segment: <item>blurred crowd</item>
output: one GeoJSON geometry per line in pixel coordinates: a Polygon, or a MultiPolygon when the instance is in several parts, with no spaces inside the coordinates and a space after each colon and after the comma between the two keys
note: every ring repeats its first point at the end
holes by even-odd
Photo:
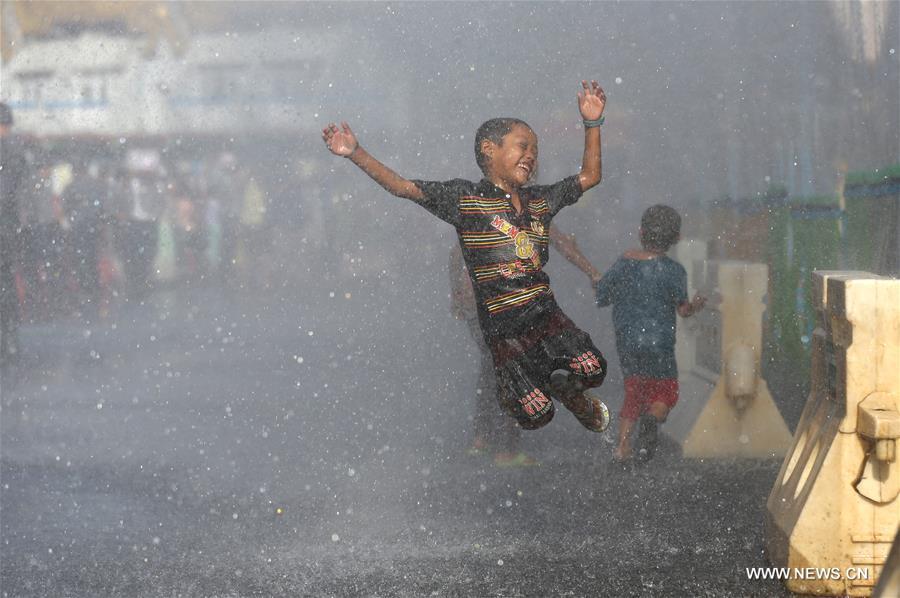
{"type": "Polygon", "coordinates": [[[297,183],[286,176],[275,180],[261,168],[254,168],[231,151],[211,152],[188,158],[173,158],[152,147],[111,154],[107,146],[81,147],[68,151],[43,151],[39,145],[11,135],[12,114],[2,105],[2,219],[2,278],[0,282],[3,322],[0,338],[4,363],[16,360],[18,325],[74,316],[89,323],[109,316],[123,305],[142,302],[154,289],[183,285],[221,285],[233,290],[266,291],[276,268],[272,247],[291,222],[270,208],[270,189],[287,198],[283,186],[297,183]]]}
{"type": "Polygon", "coordinates": [[[267,250],[267,203],[262,184],[228,152],[207,160],[163,164],[152,149],[120,163],[95,157],[68,156],[48,163],[33,163],[19,189],[17,207],[18,230],[14,266],[21,317],[38,321],[74,311],[89,319],[106,316],[118,303],[143,299],[155,286],[178,283],[219,282],[257,287],[266,284],[266,262],[254,263],[267,250]]]}

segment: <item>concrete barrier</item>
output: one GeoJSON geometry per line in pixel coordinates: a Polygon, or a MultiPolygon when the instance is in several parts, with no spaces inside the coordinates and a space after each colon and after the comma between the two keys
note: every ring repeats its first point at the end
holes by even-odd
{"type": "Polygon", "coordinates": [[[899,531],[894,540],[892,547],[884,564],[873,594],[874,598],[894,598],[900,595],[900,533],[899,531]]]}
{"type": "Polygon", "coordinates": [[[708,298],[707,307],[693,317],[694,322],[680,320],[679,325],[685,324],[682,353],[693,354],[688,363],[691,369],[679,375],[680,399],[665,427],[665,432],[681,444],[684,456],[695,458],[741,457],[752,458],[783,457],[790,443],[790,433],[774,402],[760,371],[762,344],[762,323],[768,279],[767,265],[733,261],[695,261],[692,268],[693,286],[708,298]]]}
{"type": "MultiPolygon", "coordinates": [[[[688,297],[692,298],[698,290],[697,285],[700,272],[703,268],[708,256],[707,242],[699,240],[681,240],[674,248],[672,257],[685,268],[687,276],[687,287],[688,297]]],[[[695,364],[697,329],[697,320],[693,318],[678,318],[676,330],[676,360],[680,378],[688,376],[693,371],[695,364]]]]}
{"type": "Polygon", "coordinates": [[[766,538],[772,565],[800,571],[810,568],[832,568],[844,574],[824,577],[788,576],[786,587],[796,593],[862,596],[870,596],[900,524],[900,462],[897,458],[897,440],[900,436],[900,281],[867,273],[818,271],[812,275],[816,324],[812,341],[811,390],[788,454],[767,502],[766,538]]]}

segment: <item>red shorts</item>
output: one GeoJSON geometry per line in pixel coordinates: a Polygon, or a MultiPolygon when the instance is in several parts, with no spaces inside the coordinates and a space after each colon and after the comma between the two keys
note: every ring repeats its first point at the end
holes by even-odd
{"type": "Polygon", "coordinates": [[[652,403],[657,402],[663,403],[671,410],[678,401],[678,380],[674,378],[666,378],[662,379],[637,376],[629,376],[624,379],[625,399],[620,414],[622,419],[636,420],[647,411],[652,403]]]}

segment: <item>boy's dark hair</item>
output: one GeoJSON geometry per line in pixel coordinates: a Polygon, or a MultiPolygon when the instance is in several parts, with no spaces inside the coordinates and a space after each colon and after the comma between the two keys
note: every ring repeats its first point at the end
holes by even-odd
{"type": "Polygon", "coordinates": [[[478,129],[476,133],[474,146],[476,161],[483,173],[486,174],[487,162],[487,158],[482,151],[482,145],[483,141],[488,140],[498,145],[502,143],[503,137],[509,133],[515,125],[522,125],[530,129],[532,128],[525,122],[517,118],[505,117],[500,118],[493,118],[483,123],[478,129]]]}
{"type": "Polygon", "coordinates": [[[669,206],[660,204],[649,207],[643,214],[641,220],[641,243],[644,248],[649,250],[666,251],[678,241],[680,234],[681,218],[677,211],[669,206]]]}

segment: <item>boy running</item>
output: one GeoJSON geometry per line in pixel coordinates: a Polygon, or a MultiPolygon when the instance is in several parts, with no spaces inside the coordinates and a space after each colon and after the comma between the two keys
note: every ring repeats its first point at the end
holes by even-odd
{"type": "Polygon", "coordinates": [[[682,266],[664,254],[680,239],[681,217],[672,207],[656,205],[647,209],[642,216],[639,232],[642,249],[628,250],[602,277],[596,287],[597,303],[601,308],[613,304],[613,321],[619,358],[624,377],[625,399],[620,415],[619,443],[614,457],[621,462],[628,461],[633,454],[630,438],[636,422],[640,421],[635,449],[639,460],[646,461],[652,458],[658,439],[658,424],[664,422],[679,398],[675,349],[676,312],[682,317],[689,317],[703,308],[706,300],[697,294],[691,302],[687,300],[686,273],[682,266]]]}
{"type": "Polygon", "coordinates": [[[601,433],[609,423],[608,409],[600,400],[584,395],[584,389],[601,385],[606,373],[606,362],[587,334],[577,328],[556,304],[544,266],[548,259],[550,221],[563,207],[575,203],[583,193],[601,181],[601,127],[606,98],[597,81],[583,82],[577,100],[585,128],[583,160],[580,173],[551,185],[525,186],[537,170],[538,140],[533,130],[523,121],[512,118],[497,118],[487,121],[476,131],[475,158],[485,177],[479,183],[458,179],[442,182],[405,179],[370,155],[358,142],[347,122],[325,126],[322,137],[330,151],[351,161],[391,194],[412,200],[456,228],[467,270],[474,286],[480,326],[492,356],[499,388],[498,401],[526,429],[537,429],[547,424],[556,412],[549,395],[557,398],[587,429],[601,433]]]}

